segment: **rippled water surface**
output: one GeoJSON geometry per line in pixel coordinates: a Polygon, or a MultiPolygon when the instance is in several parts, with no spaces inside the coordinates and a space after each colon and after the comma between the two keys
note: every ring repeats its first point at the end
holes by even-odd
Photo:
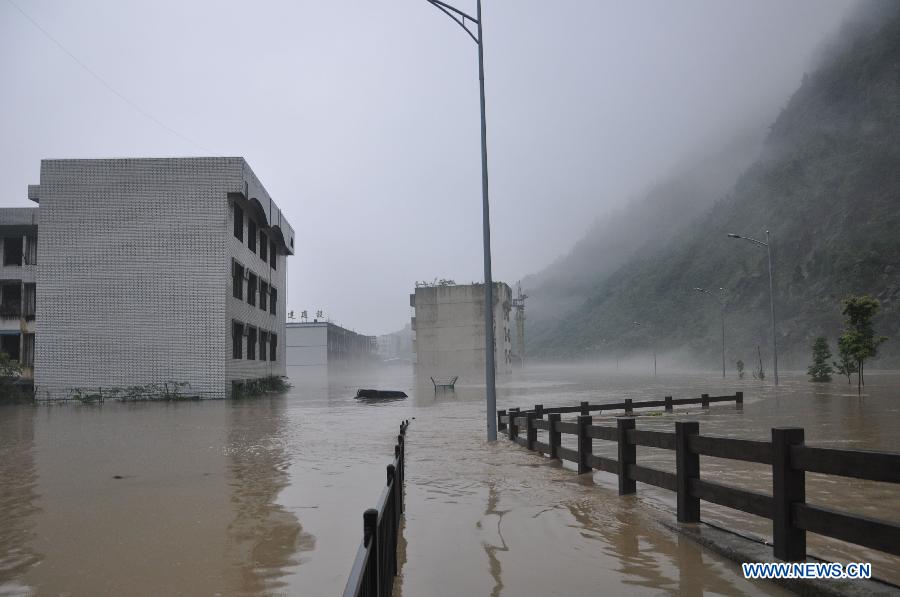
{"type": "MultiPolygon", "coordinates": [[[[473,595],[781,594],[775,586],[743,581],[734,564],[665,529],[658,520],[673,517],[674,494],[639,484],[637,496],[618,497],[613,475],[581,475],[506,441],[485,443],[483,388],[459,387],[456,392],[436,395],[430,385],[418,387],[409,369],[399,367],[337,376],[302,368],[289,371],[294,387],[286,396],[244,401],[83,405],[0,405],[0,595],[333,595],[341,592],[361,534],[363,509],[373,506],[383,484],[401,419],[413,419],[407,439],[407,506],[398,589],[405,597],[473,595]],[[410,399],[363,404],[353,398],[358,386],[407,390],[410,399]]],[[[872,373],[863,397],[844,384],[808,384],[802,376],[787,376],[778,392],[755,382],[684,376],[642,378],[573,367],[533,367],[501,382],[499,406],[556,405],[720,393],[745,392],[744,410],[725,405],[639,418],[638,427],[671,430],[675,419],[698,419],[703,433],[767,440],[773,426],[805,426],[807,444],[900,451],[900,375],[872,373]]],[[[807,500],[900,522],[900,491],[887,485],[807,475],[807,500]]],[[[875,574],[898,582],[899,559],[810,535],[810,552],[834,559],[874,561],[875,574]]],[[[772,481],[765,467],[703,458],[702,476],[768,492],[772,481]]],[[[772,534],[769,521],[703,504],[703,519],[764,538],[772,534]]],[[[638,461],[663,469],[674,466],[672,453],[639,448],[638,461]]],[[[615,449],[597,440],[596,450],[615,449]]]]}

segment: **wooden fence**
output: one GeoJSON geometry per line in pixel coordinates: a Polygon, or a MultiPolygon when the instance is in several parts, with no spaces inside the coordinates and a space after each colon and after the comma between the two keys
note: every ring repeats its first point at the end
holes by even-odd
{"type": "Polygon", "coordinates": [[[394,461],[387,466],[387,478],[375,508],[367,509],[363,515],[363,538],[356,555],[343,595],[347,597],[388,597],[392,595],[394,578],[397,573],[397,548],[401,517],[404,510],[404,482],[405,434],[409,423],[407,419],[401,423],[400,430],[394,450],[394,461]]]}
{"type": "Polygon", "coordinates": [[[589,405],[544,409],[540,404],[529,410],[498,411],[498,422],[510,439],[530,450],[575,463],[579,474],[600,470],[617,475],[619,495],[636,493],[636,481],[677,492],[677,521],[682,522],[699,522],[701,500],[773,520],[774,555],[781,560],[802,561],[806,559],[806,531],[900,556],[900,525],[806,503],[805,472],[815,473],[890,483],[900,483],[900,453],[824,448],[805,445],[803,428],[773,428],[770,442],[700,435],[698,421],[676,421],[674,433],[637,429],[633,417],[618,418],[615,426],[593,425],[588,412],[625,408],[627,414],[638,408],[665,406],[668,411],[673,404],[704,404],[734,400],[741,405],[743,396],[739,393],[733,396],[693,399],[635,402],[628,400],[620,404],[589,405]],[[700,479],[700,455],[772,466],[772,495],[700,479]],[[636,460],[636,446],[641,446],[675,451],[676,473],[639,465],[636,460]],[[617,459],[592,454],[594,439],[617,443],[617,459]],[[577,450],[561,446],[561,435],[575,435],[577,450]],[[561,413],[581,413],[575,421],[561,421],[561,413]],[[537,441],[538,430],[548,431],[548,443],[537,441]]]}

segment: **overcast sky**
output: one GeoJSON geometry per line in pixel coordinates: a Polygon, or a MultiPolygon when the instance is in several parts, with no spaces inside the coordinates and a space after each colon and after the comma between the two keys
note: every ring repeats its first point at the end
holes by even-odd
{"type": "MultiPolygon", "coordinates": [[[[41,158],[227,155],[244,156],[296,230],[296,255],[289,260],[289,310],[322,309],[335,321],[368,334],[391,332],[409,320],[408,295],[417,280],[448,278],[465,283],[482,279],[480,151],[476,44],[456,25],[423,0],[271,1],[212,1],[14,0],[46,31],[137,108],[103,86],[5,0],[0,0],[0,165],[0,206],[27,206],[26,185],[38,182],[41,158]]],[[[633,197],[692,155],[751,125],[767,126],[786,102],[824,40],[854,4],[849,0],[634,1],[570,0],[484,0],[485,52],[494,279],[510,282],[542,268],[569,248],[597,216],[633,197]]],[[[474,14],[474,0],[460,0],[456,5],[474,14]]]]}

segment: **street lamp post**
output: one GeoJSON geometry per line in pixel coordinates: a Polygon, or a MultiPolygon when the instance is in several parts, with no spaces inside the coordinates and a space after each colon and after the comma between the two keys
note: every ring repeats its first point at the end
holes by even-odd
{"type": "MultiPolygon", "coordinates": [[[[656,344],[656,340],[655,335],[652,342],[653,348],[653,355],[654,373],[654,377],[658,376],[657,375],[657,361],[656,344]]],[[[634,320],[633,326],[642,327],[642,324],[634,320]]]]}
{"type": "Polygon", "coordinates": [[[425,0],[440,10],[462,27],[478,46],[479,83],[480,91],[481,143],[482,181],[482,199],[485,306],[484,310],[485,332],[485,366],[487,441],[493,441],[497,439],[494,325],[493,300],[493,285],[491,267],[490,228],[486,132],[486,122],[484,76],[482,11],[481,0],[477,0],[477,10],[475,18],[452,6],[439,0],[425,0]],[[478,26],[474,34],[470,28],[469,22],[478,26]]]}
{"type": "MultiPolygon", "coordinates": [[[[725,345],[725,288],[719,288],[719,297],[721,321],[722,355],[722,374],[723,380],[726,376],[725,345]]],[[[703,288],[695,287],[694,290],[698,292],[713,296],[713,293],[703,288]]]]}
{"type": "Polygon", "coordinates": [[[774,381],[776,387],[779,383],[777,353],[775,312],[773,278],[774,272],[774,264],[769,230],[766,230],[766,243],[752,238],[730,233],[727,235],[731,238],[746,240],[755,244],[766,248],[768,255],[768,267],[770,294],[770,310],[772,341],[773,359],[774,381]]]}

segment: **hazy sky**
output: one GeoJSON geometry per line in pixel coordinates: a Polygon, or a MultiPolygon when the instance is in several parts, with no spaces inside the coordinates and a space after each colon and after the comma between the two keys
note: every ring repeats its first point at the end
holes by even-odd
{"type": "MultiPolygon", "coordinates": [[[[368,334],[389,332],[409,321],[408,295],[416,281],[444,277],[466,282],[482,280],[480,152],[476,45],[456,25],[423,0],[271,1],[212,1],[14,0],[43,28],[123,96],[194,143],[168,131],[103,86],[5,0],[0,0],[0,165],[0,206],[26,206],[26,184],[37,183],[41,158],[225,155],[244,156],[296,229],[296,255],[290,259],[288,309],[323,309],[333,320],[368,334]]],[[[640,192],[685,159],[750,124],[766,125],[778,114],[825,38],[854,4],[849,0],[564,1],[484,0],[485,52],[494,279],[510,282],[539,270],[570,247],[597,216],[640,192]]],[[[474,13],[474,0],[460,0],[456,6],[474,13]]]]}

